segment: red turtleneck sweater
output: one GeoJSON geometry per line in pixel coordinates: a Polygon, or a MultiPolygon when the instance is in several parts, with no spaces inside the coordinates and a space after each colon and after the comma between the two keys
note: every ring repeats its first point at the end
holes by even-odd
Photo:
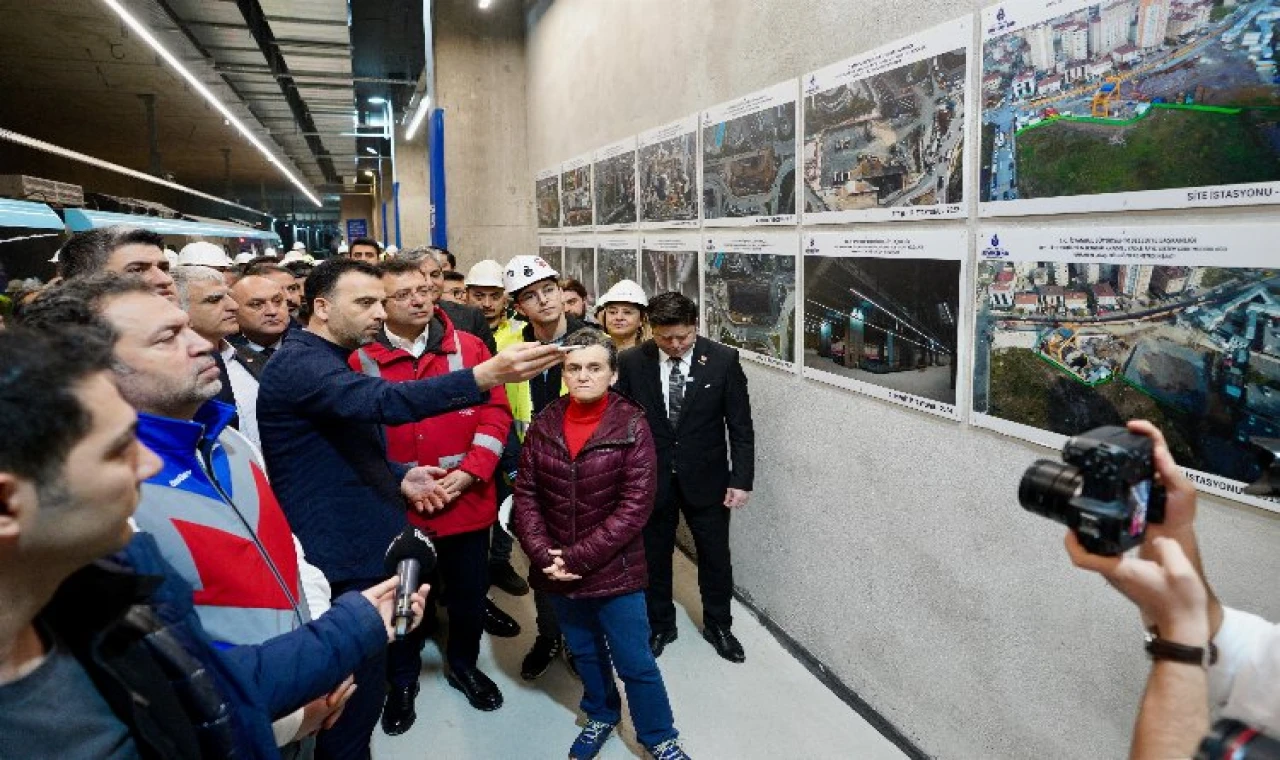
{"type": "Polygon", "coordinates": [[[608,401],[607,393],[595,402],[583,403],[571,399],[565,413],[564,422],[564,429],[566,442],[571,458],[575,459],[585,444],[598,427],[603,417],[608,401]]]}

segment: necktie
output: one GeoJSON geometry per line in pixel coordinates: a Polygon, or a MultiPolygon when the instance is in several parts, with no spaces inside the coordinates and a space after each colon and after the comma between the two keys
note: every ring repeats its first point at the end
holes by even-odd
{"type": "Polygon", "coordinates": [[[678,426],[679,419],[684,398],[685,384],[685,378],[681,370],[681,362],[677,359],[671,359],[671,369],[669,379],[668,397],[669,419],[673,428],[678,426]]]}
{"type": "Polygon", "coordinates": [[[272,347],[266,347],[261,350],[260,353],[264,361],[269,360],[276,350],[276,348],[272,347]]]}

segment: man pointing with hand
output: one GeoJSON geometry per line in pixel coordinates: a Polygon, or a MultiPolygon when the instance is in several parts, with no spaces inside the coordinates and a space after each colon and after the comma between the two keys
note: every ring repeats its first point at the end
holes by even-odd
{"type": "MultiPolygon", "coordinates": [[[[407,424],[431,416],[486,403],[491,388],[529,378],[563,361],[555,346],[516,344],[474,367],[423,380],[397,383],[357,373],[346,364],[352,351],[373,341],[383,328],[385,291],[379,270],[367,263],[337,258],[314,268],[306,283],[306,329],[290,332],[262,374],[258,405],[260,435],[273,487],[294,531],[311,561],[325,573],[336,596],[352,588],[363,589],[382,579],[381,557],[390,543],[407,523],[406,509],[440,509],[451,497],[439,480],[446,472],[435,466],[408,466],[387,460],[382,426],[407,424]]],[[[383,706],[385,657],[371,658],[355,673],[358,689],[337,725],[323,734],[316,753],[319,758],[369,758],[369,740],[383,706]]]]}

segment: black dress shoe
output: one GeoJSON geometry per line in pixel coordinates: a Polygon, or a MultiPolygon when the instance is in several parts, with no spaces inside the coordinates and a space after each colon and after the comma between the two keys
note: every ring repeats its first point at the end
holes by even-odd
{"type": "Polygon", "coordinates": [[[496,587],[513,596],[523,596],[529,593],[530,589],[527,583],[512,567],[508,562],[490,563],[489,568],[490,587],[496,587]]]}
{"type": "Polygon", "coordinates": [[[483,623],[483,628],[485,632],[494,637],[507,638],[518,636],[521,631],[520,625],[510,616],[497,607],[491,599],[486,599],[483,623]]]}
{"type": "Polygon", "coordinates": [[[728,628],[721,628],[708,626],[703,629],[703,638],[710,642],[720,656],[730,662],[741,663],[745,661],[745,653],[740,643],[728,628]]]}
{"type": "Polygon", "coordinates": [[[649,641],[650,648],[652,653],[655,658],[659,657],[663,652],[667,645],[677,640],[678,636],[678,631],[673,628],[671,629],[661,630],[652,632],[649,641]]]}
{"type": "Polygon", "coordinates": [[[381,718],[382,729],[389,736],[401,735],[410,729],[416,720],[415,702],[420,688],[418,683],[414,682],[410,687],[391,687],[388,691],[381,718]]]}
{"type": "Polygon", "coordinates": [[[463,693],[474,708],[483,711],[493,711],[501,707],[503,703],[503,697],[497,685],[477,668],[469,668],[446,672],[446,679],[449,684],[463,693]]]}

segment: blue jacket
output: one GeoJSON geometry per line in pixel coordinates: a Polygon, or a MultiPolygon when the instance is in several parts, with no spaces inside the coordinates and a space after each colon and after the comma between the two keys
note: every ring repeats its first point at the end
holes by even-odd
{"type": "Polygon", "coordinates": [[[382,426],[411,423],[430,416],[487,402],[489,393],[480,391],[470,369],[420,381],[390,382],[358,373],[348,366],[349,351],[306,330],[290,331],[261,374],[258,401],[259,433],[273,489],[310,562],[320,568],[332,583],[385,577],[382,560],[389,543],[407,525],[406,506],[399,485],[409,467],[387,461],[382,426]]]}
{"type": "Polygon", "coordinates": [[[325,617],[262,644],[216,651],[192,607],[192,589],[162,558],[152,536],[139,532],[121,553],[81,569],[65,581],[41,615],[41,621],[52,629],[85,667],[109,705],[130,730],[144,758],[279,758],[270,722],[331,691],[364,660],[386,647],[386,632],[379,614],[354,591],[338,599],[325,617]]]}

